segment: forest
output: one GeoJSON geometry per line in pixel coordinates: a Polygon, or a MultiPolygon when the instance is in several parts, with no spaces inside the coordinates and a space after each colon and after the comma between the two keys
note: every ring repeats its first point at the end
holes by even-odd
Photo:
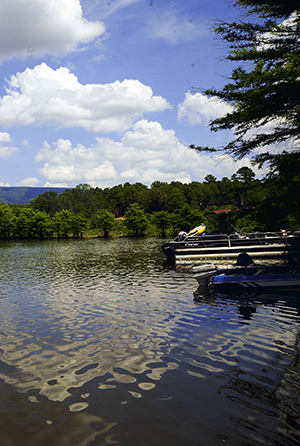
{"type": "Polygon", "coordinates": [[[148,236],[174,237],[181,231],[189,231],[194,227],[202,223],[206,224],[208,233],[230,233],[238,231],[245,231],[249,232],[265,230],[272,231],[283,229],[292,231],[300,229],[299,196],[300,175],[297,168],[299,164],[294,161],[288,170],[285,165],[282,173],[279,168],[277,173],[262,180],[256,179],[253,170],[247,167],[242,167],[230,178],[225,177],[220,180],[210,174],[206,176],[203,182],[193,182],[185,184],[176,181],[169,183],[156,181],[149,187],[140,183],[119,185],[109,188],[94,188],[86,184],[81,184],[72,189],[68,189],[60,194],[53,191],[47,191],[35,198],[27,205],[16,205],[0,204],[0,240],[21,239],[38,239],[95,237],[148,236]]]}

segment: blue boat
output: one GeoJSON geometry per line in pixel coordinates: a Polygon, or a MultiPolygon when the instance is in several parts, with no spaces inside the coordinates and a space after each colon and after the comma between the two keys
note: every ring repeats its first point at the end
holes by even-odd
{"type": "Polygon", "coordinates": [[[236,266],[227,268],[218,268],[211,264],[202,265],[193,268],[193,273],[195,278],[201,286],[205,287],[206,292],[212,291],[218,293],[230,294],[257,293],[282,293],[295,294],[299,293],[300,298],[300,269],[299,265],[295,260],[293,263],[281,264],[254,264],[249,254],[243,253],[238,258],[236,266]]]}
{"type": "Polygon", "coordinates": [[[273,274],[265,273],[267,274],[262,274],[255,276],[244,275],[230,276],[224,274],[215,276],[213,282],[215,292],[230,294],[250,292],[255,293],[271,292],[282,293],[286,292],[291,293],[300,292],[300,273],[273,274]]]}

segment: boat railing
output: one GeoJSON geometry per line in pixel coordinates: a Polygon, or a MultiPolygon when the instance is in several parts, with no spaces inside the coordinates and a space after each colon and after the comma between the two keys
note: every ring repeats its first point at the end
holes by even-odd
{"type": "Polygon", "coordinates": [[[287,234],[282,232],[256,232],[252,233],[240,233],[232,234],[229,236],[232,240],[232,244],[236,245],[238,244],[242,244],[244,245],[257,243],[262,245],[276,243],[287,244],[287,234]]]}
{"type": "Polygon", "coordinates": [[[228,235],[224,234],[208,234],[206,235],[194,236],[190,236],[186,237],[183,241],[180,242],[176,241],[176,246],[181,247],[188,247],[186,246],[195,247],[204,247],[223,246],[225,247],[230,246],[230,239],[228,235]]]}
{"type": "Polygon", "coordinates": [[[283,244],[287,244],[289,235],[287,233],[281,232],[258,232],[248,233],[244,232],[231,234],[230,235],[224,234],[208,234],[196,236],[190,236],[186,237],[183,241],[173,240],[178,248],[189,247],[203,247],[203,248],[216,246],[221,247],[230,247],[239,245],[268,244],[276,243],[283,244]]]}

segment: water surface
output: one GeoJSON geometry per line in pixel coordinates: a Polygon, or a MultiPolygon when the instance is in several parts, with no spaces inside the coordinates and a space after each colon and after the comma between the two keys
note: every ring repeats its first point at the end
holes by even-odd
{"type": "Polygon", "coordinates": [[[160,250],[161,239],[136,240],[123,238],[115,240],[100,239],[19,243],[1,243],[0,288],[0,446],[55,446],[122,445],[128,446],[181,445],[300,445],[299,324],[299,301],[281,296],[275,299],[268,295],[250,302],[220,296],[194,301],[197,284],[190,272],[168,267],[160,250]]]}

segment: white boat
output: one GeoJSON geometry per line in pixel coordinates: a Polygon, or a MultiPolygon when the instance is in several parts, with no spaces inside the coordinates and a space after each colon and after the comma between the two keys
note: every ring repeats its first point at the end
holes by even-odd
{"type": "Polygon", "coordinates": [[[169,261],[180,263],[203,261],[205,259],[229,259],[235,261],[240,253],[247,253],[253,258],[271,258],[292,256],[296,256],[300,255],[300,232],[290,233],[283,231],[277,232],[234,233],[230,235],[222,234],[211,234],[196,236],[188,236],[183,240],[179,240],[177,236],[175,240],[162,244],[162,250],[169,261]]]}

